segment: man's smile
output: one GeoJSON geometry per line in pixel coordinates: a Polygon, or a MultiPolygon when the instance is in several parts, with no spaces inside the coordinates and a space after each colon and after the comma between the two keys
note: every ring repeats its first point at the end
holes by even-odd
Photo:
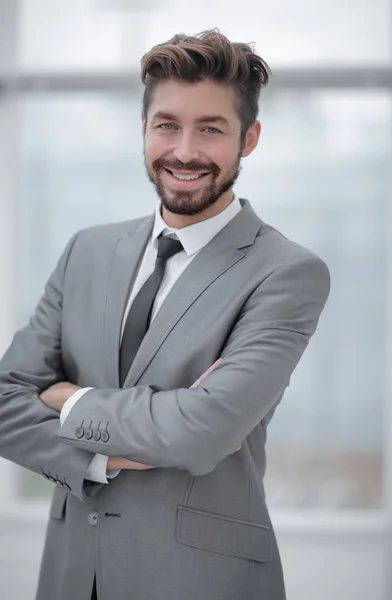
{"type": "Polygon", "coordinates": [[[211,172],[178,171],[178,170],[173,171],[163,166],[161,173],[162,181],[177,189],[186,190],[193,190],[205,186],[205,184],[210,183],[211,172]]]}

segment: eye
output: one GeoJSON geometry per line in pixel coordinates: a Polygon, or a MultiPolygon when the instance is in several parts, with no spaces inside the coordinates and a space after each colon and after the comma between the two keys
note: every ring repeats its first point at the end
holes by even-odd
{"type": "Polygon", "coordinates": [[[214,127],[205,127],[203,131],[207,131],[205,132],[213,134],[218,134],[223,133],[220,130],[214,127]]]}
{"type": "Polygon", "coordinates": [[[164,123],[157,126],[157,129],[160,129],[165,131],[169,131],[175,128],[174,124],[170,123],[164,123]]]}

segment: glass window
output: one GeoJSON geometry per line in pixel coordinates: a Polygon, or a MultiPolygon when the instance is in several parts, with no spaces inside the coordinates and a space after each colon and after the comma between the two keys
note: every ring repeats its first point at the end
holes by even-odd
{"type": "Polygon", "coordinates": [[[259,215],[287,235],[319,253],[331,268],[332,292],[318,329],[269,428],[267,490],[270,506],[306,508],[378,508],[382,505],[383,483],[382,408],[386,390],[385,358],[387,310],[386,302],[387,286],[386,249],[388,244],[387,227],[390,216],[392,101],[390,94],[379,92],[324,91],[272,95],[261,107],[264,134],[259,155],[250,156],[243,182],[245,194],[255,199],[259,215]]]}
{"type": "Polygon", "coordinates": [[[390,0],[377,0],[370,2],[363,0],[312,0],[305,0],[273,2],[268,3],[257,0],[247,0],[240,5],[224,0],[199,0],[196,10],[180,0],[169,0],[150,14],[149,29],[149,39],[153,44],[173,36],[173,21],[177,31],[188,31],[195,32],[211,28],[211,23],[218,24],[221,31],[231,38],[240,41],[254,41],[259,52],[272,66],[329,66],[389,64],[391,60],[390,47],[390,0]]]}
{"type": "Polygon", "coordinates": [[[141,55],[153,45],[171,37],[177,30],[192,34],[210,28],[212,24],[218,24],[221,31],[233,39],[244,41],[254,41],[259,52],[274,68],[278,66],[310,66],[385,65],[391,63],[390,42],[390,0],[346,0],[342,2],[338,0],[304,0],[263,3],[256,0],[241,2],[240,17],[238,4],[220,0],[199,0],[197,6],[178,0],[58,0],[21,0],[20,39],[20,66],[25,69],[70,70],[134,68],[138,70],[141,55]]]}
{"type": "MultiPolygon", "coordinates": [[[[331,268],[333,290],[319,327],[269,427],[267,493],[270,507],[324,508],[379,508],[382,504],[382,411],[385,375],[386,269],[385,263],[387,204],[391,176],[389,167],[392,155],[392,100],[386,92],[313,91],[268,93],[262,98],[260,116],[264,130],[258,151],[246,160],[236,191],[250,200],[261,218],[292,238],[319,253],[331,268]]],[[[17,327],[27,320],[39,297],[47,277],[71,233],[87,225],[133,218],[152,212],[156,201],[155,194],[145,175],[142,157],[139,97],[76,94],[68,95],[29,96],[19,103],[21,130],[21,183],[18,204],[18,252],[17,327]]],[[[23,474],[23,494],[39,493],[38,477],[23,474]]]]}
{"type": "Polygon", "coordinates": [[[19,62],[22,69],[36,69],[52,71],[73,71],[114,69],[120,67],[139,67],[140,55],[145,43],[145,34],[148,18],[149,0],[132,0],[131,10],[121,10],[121,4],[89,0],[20,0],[19,47],[19,62]]]}
{"type": "Polygon", "coordinates": [[[40,295],[43,283],[69,238],[75,230],[89,225],[131,219],[153,211],[156,199],[145,174],[142,149],[141,111],[140,100],[120,95],[114,96],[83,94],[40,96],[35,94],[19,101],[20,131],[21,176],[19,203],[22,220],[18,225],[24,236],[18,254],[19,268],[23,270],[24,276],[20,282],[18,320],[25,320],[32,307],[31,301],[40,295]]]}

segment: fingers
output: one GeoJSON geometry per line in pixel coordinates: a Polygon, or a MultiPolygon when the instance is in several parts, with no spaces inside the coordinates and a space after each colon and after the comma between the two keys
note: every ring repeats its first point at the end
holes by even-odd
{"type": "Polygon", "coordinates": [[[134,470],[145,470],[152,469],[156,468],[156,467],[139,463],[133,461],[129,461],[133,464],[129,468],[129,469],[134,470]]]}
{"type": "Polygon", "coordinates": [[[110,457],[108,461],[108,466],[107,464],[108,469],[113,470],[146,470],[156,468],[156,467],[140,463],[126,459],[123,457],[110,457]]]}
{"type": "Polygon", "coordinates": [[[233,451],[232,453],[234,453],[241,449],[242,445],[243,444],[239,444],[233,451]]]}
{"type": "Polygon", "coordinates": [[[210,372],[216,368],[221,361],[222,363],[222,358],[220,358],[212,364],[190,387],[193,388],[197,387],[205,378],[210,372]]]}

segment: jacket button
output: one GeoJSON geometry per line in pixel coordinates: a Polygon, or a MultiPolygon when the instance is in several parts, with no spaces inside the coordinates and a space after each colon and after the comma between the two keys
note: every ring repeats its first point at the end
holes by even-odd
{"type": "Polygon", "coordinates": [[[80,439],[81,438],[84,436],[84,432],[83,428],[79,427],[78,429],[77,427],[76,433],[76,437],[80,439]]]}
{"type": "Polygon", "coordinates": [[[110,437],[107,431],[104,431],[103,433],[102,431],[101,438],[104,443],[109,442],[107,441],[111,438],[110,437]]]}
{"type": "Polygon", "coordinates": [[[99,430],[95,429],[93,432],[93,440],[97,442],[101,439],[101,432],[99,430]]]}
{"type": "Polygon", "coordinates": [[[84,435],[87,440],[90,440],[92,438],[93,434],[92,430],[90,428],[86,428],[84,431],[84,435]]]}
{"type": "Polygon", "coordinates": [[[98,513],[94,511],[95,512],[90,513],[88,517],[88,521],[92,526],[96,526],[98,519],[98,513]]]}

